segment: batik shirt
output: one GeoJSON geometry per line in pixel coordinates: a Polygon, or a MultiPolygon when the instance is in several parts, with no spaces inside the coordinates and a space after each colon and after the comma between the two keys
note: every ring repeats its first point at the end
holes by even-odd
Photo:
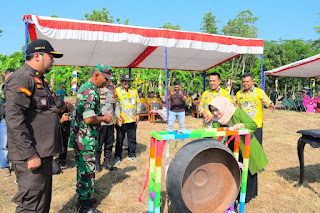
{"type": "Polygon", "coordinates": [[[192,97],[190,96],[188,96],[186,101],[186,105],[189,106],[193,105],[192,104],[192,97]]]}
{"type": "Polygon", "coordinates": [[[267,106],[268,108],[271,103],[273,103],[271,101],[263,90],[255,87],[254,86],[249,90],[248,91],[240,90],[236,95],[236,100],[235,105],[240,108],[244,110],[257,124],[258,128],[261,128],[263,125],[263,104],[267,106]]]}
{"type": "Polygon", "coordinates": [[[98,144],[98,130],[99,124],[87,124],[84,120],[88,118],[100,115],[100,103],[99,90],[97,86],[89,79],[79,90],[77,94],[77,98],[75,108],[74,117],[71,123],[71,130],[69,142],[69,146],[77,150],[95,150],[98,144]]]}
{"type": "MultiPolygon", "coordinates": [[[[200,99],[199,110],[200,114],[204,113],[205,111],[208,116],[212,116],[212,114],[209,109],[209,103],[216,97],[224,97],[228,98],[233,104],[233,100],[231,99],[228,91],[222,88],[218,87],[218,88],[214,90],[211,89],[204,91],[200,99]]],[[[211,128],[212,126],[212,121],[208,123],[205,122],[203,118],[203,123],[202,128],[211,128]]]]}
{"type": "Polygon", "coordinates": [[[148,103],[156,101],[161,101],[157,99],[159,98],[154,97],[152,98],[148,98],[148,102],[147,100],[148,103]]]}
{"type": "Polygon", "coordinates": [[[128,91],[121,86],[117,88],[116,88],[115,92],[116,108],[116,117],[120,116],[124,119],[123,124],[135,122],[137,114],[139,114],[141,109],[140,110],[140,105],[141,103],[136,89],[130,88],[129,87],[128,91]]]}

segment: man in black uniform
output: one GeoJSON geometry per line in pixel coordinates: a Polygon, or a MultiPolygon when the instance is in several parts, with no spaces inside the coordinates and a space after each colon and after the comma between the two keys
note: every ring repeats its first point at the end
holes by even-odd
{"type": "Polygon", "coordinates": [[[25,64],[8,78],[5,88],[6,106],[6,112],[8,143],[8,159],[12,162],[12,166],[16,174],[19,189],[12,201],[17,203],[16,212],[49,212],[51,199],[52,183],[52,163],[53,155],[61,151],[61,144],[59,132],[59,120],[56,107],[47,83],[44,80],[44,74],[50,72],[54,61],[53,58],[61,58],[63,54],[55,51],[47,40],[38,39],[30,43],[27,48],[27,60],[25,64]]]}

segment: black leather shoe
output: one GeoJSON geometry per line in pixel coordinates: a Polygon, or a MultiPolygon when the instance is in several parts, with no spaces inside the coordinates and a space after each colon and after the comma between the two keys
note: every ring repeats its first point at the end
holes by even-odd
{"type": "Polygon", "coordinates": [[[78,210],[77,209],[77,213],[102,213],[102,212],[98,210],[91,206],[80,206],[78,210]]]}
{"type": "Polygon", "coordinates": [[[110,171],[118,170],[117,169],[117,167],[115,167],[110,164],[110,160],[108,159],[106,159],[105,162],[105,168],[109,170],[110,171]]]}

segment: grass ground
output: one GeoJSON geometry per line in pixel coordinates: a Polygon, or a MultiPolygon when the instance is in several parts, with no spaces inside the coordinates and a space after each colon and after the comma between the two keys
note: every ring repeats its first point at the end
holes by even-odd
{"type": "MultiPolygon", "coordinates": [[[[269,110],[265,110],[264,119],[264,126],[263,145],[268,158],[269,162],[264,173],[259,174],[259,196],[246,205],[246,212],[320,212],[320,149],[311,148],[308,144],[305,148],[305,184],[298,189],[293,186],[299,179],[299,163],[297,153],[297,141],[300,135],[295,132],[302,129],[315,129],[320,127],[320,114],[314,114],[280,110],[273,112],[269,110]]],[[[92,195],[98,199],[97,208],[104,212],[116,213],[121,212],[147,212],[148,208],[148,200],[146,191],[143,197],[143,203],[138,203],[138,197],[142,189],[148,165],[150,133],[152,131],[166,130],[166,124],[158,122],[154,125],[146,121],[141,121],[138,126],[137,135],[138,145],[137,150],[139,162],[134,163],[124,158],[117,171],[110,172],[103,169],[102,172],[96,175],[95,193],[92,195]]],[[[76,174],[76,170],[74,166],[74,155],[71,149],[68,154],[68,168],[64,169],[62,174],[53,176],[53,192],[50,212],[56,212],[67,213],[76,212],[75,206],[77,201],[75,192],[76,174]]],[[[17,185],[14,184],[15,177],[14,174],[9,178],[0,177],[0,212],[15,212],[15,204],[10,201],[17,190],[17,185]]],[[[164,179],[163,178],[162,191],[162,211],[172,213],[177,212],[172,205],[168,204],[167,199],[164,179]]],[[[187,115],[186,122],[186,129],[192,129],[201,128],[201,119],[192,118],[187,115]]],[[[172,156],[182,145],[179,141],[176,148],[175,143],[171,143],[170,156],[172,156]]],[[[174,127],[178,128],[177,122],[174,127]]]]}

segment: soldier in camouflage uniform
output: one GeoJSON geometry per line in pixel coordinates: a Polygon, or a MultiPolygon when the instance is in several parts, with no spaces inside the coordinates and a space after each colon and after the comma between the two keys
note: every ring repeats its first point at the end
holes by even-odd
{"type": "Polygon", "coordinates": [[[101,64],[97,64],[93,69],[91,78],[80,88],[77,94],[77,98],[74,115],[71,125],[71,132],[69,142],[69,146],[75,149],[75,162],[77,169],[77,180],[76,191],[78,195],[79,207],[78,212],[98,213],[101,212],[92,207],[92,204],[96,202],[94,199],[90,199],[94,190],[95,168],[95,154],[98,143],[99,127],[101,122],[111,123],[112,121],[111,116],[107,114],[101,117],[100,105],[99,88],[104,87],[108,78],[112,78],[111,70],[110,70],[105,66],[101,64]]]}

